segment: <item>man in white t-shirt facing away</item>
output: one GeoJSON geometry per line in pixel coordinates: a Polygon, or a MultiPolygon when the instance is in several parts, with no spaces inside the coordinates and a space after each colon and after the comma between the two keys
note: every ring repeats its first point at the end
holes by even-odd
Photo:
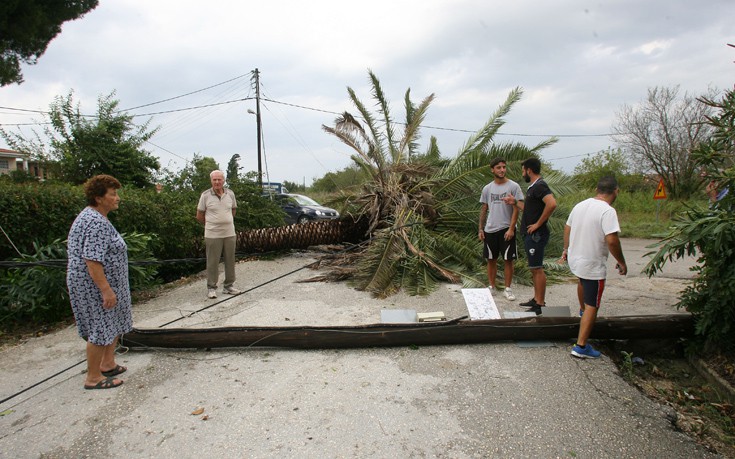
{"type": "Polygon", "coordinates": [[[594,326],[605,284],[607,259],[610,252],[617,262],[617,268],[621,276],[628,272],[619,237],[620,228],[616,212],[612,205],[619,192],[618,184],[613,176],[599,179],[596,196],[579,203],[573,208],[567,220],[564,233],[564,250],[561,258],[567,261],[573,274],[579,278],[577,291],[580,305],[580,326],[577,341],[571,352],[573,356],[581,358],[600,358],[600,352],[594,349],[587,341],[594,326]]]}
{"type": "Polygon", "coordinates": [[[502,257],[504,261],[504,295],[508,300],[513,301],[515,297],[511,289],[512,278],[514,273],[514,262],[517,257],[516,241],[515,232],[519,211],[517,206],[507,204],[505,198],[512,196],[515,202],[523,201],[524,196],[519,185],[506,177],[506,161],[502,158],[494,158],[489,165],[495,179],[482,189],[480,201],[482,205],[479,218],[478,236],[483,243],[483,255],[487,260],[487,272],[491,294],[497,291],[496,285],[497,267],[498,259],[502,257]]]}

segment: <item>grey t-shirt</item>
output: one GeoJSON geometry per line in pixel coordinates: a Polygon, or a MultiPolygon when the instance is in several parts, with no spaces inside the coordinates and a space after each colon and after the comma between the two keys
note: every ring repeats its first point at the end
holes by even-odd
{"type": "Polygon", "coordinates": [[[232,190],[225,188],[222,197],[218,196],[211,188],[202,193],[198,203],[197,210],[205,213],[205,230],[204,237],[208,239],[225,238],[236,236],[232,211],[237,207],[236,197],[232,190]]]}
{"type": "Polygon", "coordinates": [[[505,204],[502,198],[513,195],[518,202],[524,200],[524,196],[520,187],[517,183],[511,180],[507,180],[504,184],[498,184],[493,181],[484,187],[482,191],[480,202],[488,205],[488,212],[486,221],[484,231],[490,233],[509,228],[514,206],[505,204]]]}

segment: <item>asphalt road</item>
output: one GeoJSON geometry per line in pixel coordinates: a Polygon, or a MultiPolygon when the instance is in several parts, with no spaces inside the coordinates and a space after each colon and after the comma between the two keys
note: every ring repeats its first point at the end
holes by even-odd
{"type": "MultiPolygon", "coordinates": [[[[118,357],[118,362],[129,367],[121,389],[90,391],[82,390],[84,346],[73,327],[0,351],[0,398],[5,398],[60,371],[57,376],[0,405],[0,458],[57,458],[61,457],[158,458],[218,457],[229,458],[435,457],[468,458],[488,457],[665,458],[716,457],[673,428],[674,411],[649,400],[621,379],[610,358],[580,361],[569,356],[570,342],[511,342],[471,345],[309,351],[269,348],[128,351],[118,357]]],[[[380,322],[380,309],[414,309],[420,312],[441,311],[451,318],[467,314],[459,286],[444,285],[428,298],[414,298],[401,294],[380,301],[342,284],[294,283],[317,273],[301,268],[312,260],[308,253],[277,260],[238,263],[238,288],[249,289],[285,273],[297,272],[176,322],[174,327],[205,327],[229,325],[342,325],[380,322]]],[[[661,276],[649,279],[639,274],[648,241],[622,240],[632,273],[624,279],[611,274],[600,315],[656,314],[673,312],[678,292],[690,274],[691,259],[669,266],[661,276]]],[[[203,278],[165,291],[162,295],[133,309],[136,327],[156,327],[212,304],[207,298],[203,278]]],[[[547,301],[551,305],[577,307],[574,284],[550,286],[547,301]]],[[[530,297],[531,287],[515,286],[518,301],[513,304],[500,297],[497,302],[502,311],[521,311],[517,303],[530,297]]]]}

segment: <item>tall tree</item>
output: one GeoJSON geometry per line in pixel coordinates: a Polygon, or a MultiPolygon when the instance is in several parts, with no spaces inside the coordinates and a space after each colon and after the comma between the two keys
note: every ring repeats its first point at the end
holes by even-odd
{"type": "Polygon", "coordinates": [[[365,181],[365,177],[361,170],[353,163],[341,170],[334,172],[329,172],[322,177],[313,181],[311,189],[318,192],[330,193],[346,189],[352,187],[359,187],[365,181]]]}
{"type": "Polygon", "coordinates": [[[220,169],[219,164],[211,157],[202,156],[194,154],[193,159],[189,162],[178,173],[169,172],[163,180],[173,189],[179,191],[187,191],[202,192],[211,187],[210,175],[211,171],[220,169]]]}
{"type": "MultiPolygon", "coordinates": [[[[696,164],[690,153],[702,143],[708,140],[712,132],[712,126],[706,123],[706,118],[712,114],[712,108],[686,93],[680,99],[678,86],[672,88],[656,87],[648,90],[647,98],[637,106],[624,105],[616,115],[616,123],[613,127],[614,138],[618,146],[626,150],[633,158],[635,167],[642,172],[652,171],[659,174],[673,198],[687,198],[700,189],[701,185],[696,164]]],[[[715,91],[711,89],[706,97],[714,97],[715,91]]]]}
{"type": "MultiPolygon", "coordinates": [[[[367,222],[370,242],[358,256],[353,278],[358,288],[386,297],[402,288],[412,294],[428,294],[440,280],[452,282],[464,281],[466,285],[483,286],[485,277],[479,257],[481,247],[476,235],[480,190],[490,179],[489,161],[496,156],[505,157],[512,171],[520,177],[520,162],[554,142],[552,138],[532,148],[519,144],[497,144],[492,139],[504,122],[503,118],[521,97],[521,89],[515,89],[481,129],[468,140],[453,160],[440,161],[436,142],[432,140],[425,154],[419,154],[417,142],[421,125],[434,96],[430,95],[416,105],[410,98],[410,90],[405,93],[406,118],[401,123],[394,121],[387,100],[377,77],[370,71],[369,75],[378,115],[373,114],[350,87],[347,91],[365,125],[347,111],[335,120],[334,126],[323,126],[324,130],[339,139],[353,151],[351,158],[368,179],[359,188],[341,189],[343,205],[347,213],[367,222]]],[[[544,174],[552,187],[558,182],[559,175],[544,174]]],[[[565,191],[564,186],[557,186],[554,191],[565,191]]]]}
{"type": "Polygon", "coordinates": [[[226,175],[227,181],[231,184],[236,183],[239,179],[239,172],[241,168],[239,165],[239,159],[242,157],[238,154],[234,154],[230,159],[227,166],[226,175]]]}
{"type": "Polygon", "coordinates": [[[117,111],[118,101],[114,99],[114,92],[106,96],[99,97],[97,113],[93,116],[82,115],[79,105],[73,103],[73,91],[65,97],[57,96],[51,106],[48,115],[50,126],[44,129],[43,136],[35,132],[33,137],[27,138],[18,133],[0,132],[5,139],[14,149],[28,154],[32,157],[44,162],[55,178],[71,183],[79,184],[96,174],[104,173],[114,175],[123,183],[141,187],[153,185],[153,174],[160,169],[159,161],[143,148],[143,144],[155,134],[156,129],[149,130],[149,121],[139,126],[134,124],[130,115],[117,111]]]}
{"type": "MultiPolygon", "coordinates": [[[[632,191],[645,186],[644,178],[639,174],[634,173],[628,157],[621,149],[609,149],[603,150],[582,159],[573,172],[575,181],[582,188],[594,190],[600,178],[606,176],[612,176],[616,177],[621,190],[632,191]]],[[[656,183],[652,181],[651,186],[656,183]]]]}
{"type": "Polygon", "coordinates": [[[48,45],[61,31],[61,26],[64,22],[79,18],[98,6],[98,0],[3,0],[0,4],[0,86],[4,86],[14,83],[20,84],[24,81],[20,67],[21,63],[33,65],[46,50],[48,45]]]}

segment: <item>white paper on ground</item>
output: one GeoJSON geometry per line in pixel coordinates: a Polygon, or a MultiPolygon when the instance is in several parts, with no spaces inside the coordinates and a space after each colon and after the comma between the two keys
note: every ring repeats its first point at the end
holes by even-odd
{"type": "Polygon", "coordinates": [[[487,288],[477,288],[473,289],[462,289],[462,293],[464,297],[465,301],[471,320],[490,320],[501,319],[501,317],[494,300],[490,292],[487,288]]]}

